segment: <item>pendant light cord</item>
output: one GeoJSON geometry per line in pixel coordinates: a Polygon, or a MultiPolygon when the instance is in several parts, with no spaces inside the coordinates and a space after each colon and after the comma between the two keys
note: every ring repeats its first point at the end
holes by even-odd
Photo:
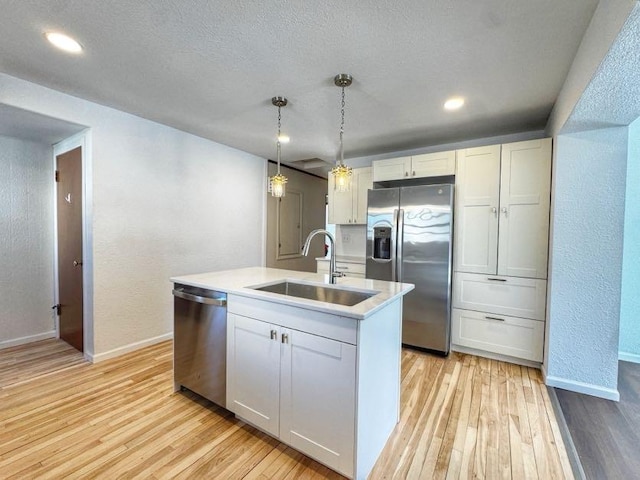
{"type": "Polygon", "coordinates": [[[344,165],[344,154],[343,141],[344,129],[345,107],[345,88],[343,85],[341,88],[341,121],[339,138],[340,142],[340,165],[344,165]]]}
{"type": "Polygon", "coordinates": [[[277,173],[280,174],[280,169],[281,149],[281,144],[280,140],[281,132],[281,106],[278,106],[278,123],[277,144],[277,173]]]}

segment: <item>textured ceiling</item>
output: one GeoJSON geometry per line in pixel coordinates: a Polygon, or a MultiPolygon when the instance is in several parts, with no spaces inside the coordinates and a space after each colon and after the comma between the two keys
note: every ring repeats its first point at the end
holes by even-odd
{"type": "Polygon", "coordinates": [[[339,90],[331,80],[336,73],[351,73],[356,80],[347,90],[345,158],[419,147],[459,140],[543,128],[598,0],[493,0],[259,1],[162,0],[146,1],[114,0],[0,0],[0,71],[86,99],[151,119],[270,159],[275,153],[276,109],[269,103],[273,95],[287,96],[291,104],[283,109],[283,130],[291,136],[291,143],[283,147],[283,161],[317,158],[333,162],[338,146],[339,90]],[[61,30],[73,36],[85,46],[85,52],[77,57],[54,50],[42,39],[44,30],[61,30]],[[443,112],[443,100],[454,94],[466,96],[468,102],[461,112],[443,112]]]}

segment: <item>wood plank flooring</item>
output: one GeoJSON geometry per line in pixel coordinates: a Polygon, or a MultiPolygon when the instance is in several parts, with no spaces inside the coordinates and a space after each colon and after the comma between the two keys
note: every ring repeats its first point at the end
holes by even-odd
{"type": "Polygon", "coordinates": [[[640,479],[640,402],[640,365],[621,361],[619,365],[618,389],[620,393],[620,403],[564,390],[556,389],[556,393],[570,433],[587,479],[640,479]]]}
{"type": "Polygon", "coordinates": [[[28,344],[0,350],[0,388],[9,385],[14,385],[46,376],[67,368],[71,368],[80,364],[88,364],[80,352],[66,343],[57,339],[49,339],[28,344]]]}
{"type": "MultiPolygon", "coordinates": [[[[93,365],[81,362],[46,374],[36,374],[29,380],[5,358],[6,351],[0,351],[0,360],[6,380],[0,386],[0,479],[128,478],[313,479],[341,479],[340,475],[234,418],[230,413],[189,392],[173,393],[171,342],[166,342],[111,360],[93,365]]],[[[453,352],[447,359],[404,349],[402,361],[402,394],[401,419],[369,478],[423,479],[504,478],[573,478],[546,389],[537,370],[453,352]]],[[[42,363],[57,364],[54,357],[42,359],[42,363]]],[[[29,357],[29,346],[22,346],[22,356],[29,357]]]]}

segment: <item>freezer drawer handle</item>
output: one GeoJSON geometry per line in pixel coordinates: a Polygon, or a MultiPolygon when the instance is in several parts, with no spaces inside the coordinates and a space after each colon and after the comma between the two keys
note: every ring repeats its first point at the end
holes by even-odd
{"type": "Polygon", "coordinates": [[[503,322],[505,321],[505,319],[496,317],[486,316],[485,315],[485,319],[489,320],[493,320],[503,322]]]}
{"type": "Polygon", "coordinates": [[[508,279],[498,278],[494,278],[488,277],[487,280],[491,281],[506,282],[507,280],[508,279]]]}
{"type": "Polygon", "coordinates": [[[218,306],[226,306],[227,302],[226,298],[211,298],[190,294],[183,291],[174,289],[172,292],[174,296],[187,300],[192,301],[199,303],[218,306]]]}

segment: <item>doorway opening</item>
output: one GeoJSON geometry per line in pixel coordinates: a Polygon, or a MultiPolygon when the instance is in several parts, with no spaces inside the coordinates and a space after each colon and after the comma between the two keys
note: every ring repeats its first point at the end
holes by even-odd
{"type": "Polygon", "coordinates": [[[80,351],[84,352],[83,305],[83,276],[82,272],[83,262],[82,207],[82,146],[73,149],[55,156],[56,160],[55,180],[56,184],[57,255],[58,301],[56,305],[58,320],[58,328],[59,338],[80,351]]]}
{"type": "Polygon", "coordinates": [[[89,146],[90,138],[89,132],[85,131],[53,146],[53,159],[55,172],[54,205],[54,288],[56,316],[56,333],[59,338],[79,351],[88,359],[92,359],[92,313],[91,250],[89,229],[90,201],[91,197],[87,194],[88,188],[87,182],[90,178],[89,146]]]}

